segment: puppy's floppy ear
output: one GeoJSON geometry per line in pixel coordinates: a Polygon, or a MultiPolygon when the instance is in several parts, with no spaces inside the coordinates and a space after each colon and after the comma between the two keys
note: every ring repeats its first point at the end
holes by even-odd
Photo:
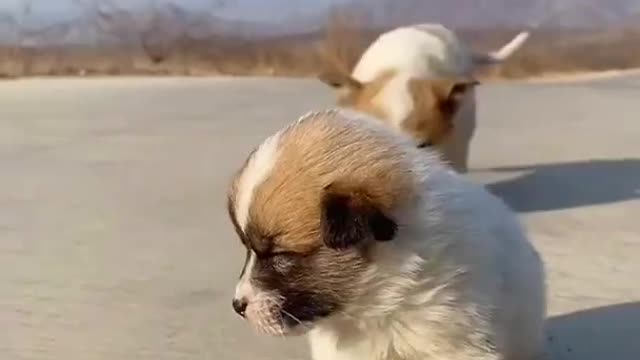
{"type": "Polygon", "coordinates": [[[432,88],[442,110],[450,114],[455,113],[459,107],[466,92],[479,84],[479,81],[470,77],[463,77],[461,78],[448,78],[436,79],[432,81],[432,88]]]}
{"type": "Polygon", "coordinates": [[[385,215],[375,203],[365,192],[351,190],[334,183],[325,187],[321,202],[321,233],[326,246],[333,249],[345,249],[367,240],[388,241],[393,239],[397,230],[397,225],[392,219],[385,215]]]}

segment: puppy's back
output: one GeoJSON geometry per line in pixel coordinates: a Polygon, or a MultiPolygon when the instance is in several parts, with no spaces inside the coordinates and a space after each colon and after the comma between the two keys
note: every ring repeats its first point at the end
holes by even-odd
{"type": "Polygon", "coordinates": [[[465,74],[470,70],[471,62],[469,55],[455,34],[440,24],[421,24],[413,26],[401,27],[390,31],[379,36],[364,53],[353,71],[354,78],[364,82],[372,80],[382,72],[390,70],[400,71],[416,77],[439,77],[465,74]]]}

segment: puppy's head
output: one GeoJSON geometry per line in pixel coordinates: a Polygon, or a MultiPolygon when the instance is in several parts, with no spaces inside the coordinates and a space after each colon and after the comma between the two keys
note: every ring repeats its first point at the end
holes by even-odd
{"type": "Polygon", "coordinates": [[[465,94],[479,83],[476,79],[464,77],[457,77],[426,79],[411,77],[392,71],[382,72],[379,76],[368,82],[360,82],[344,71],[333,69],[319,75],[319,79],[336,90],[338,105],[353,108],[385,121],[402,132],[414,139],[418,147],[436,146],[444,142],[454,130],[454,118],[463,101],[465,94]]]}
{"type": "Polygon", "coordinates": [[[386,141],[392,133],[374,122],[346,116],[340,110],[311,114],[266,140],[253,152],[235,178],[229,193],[228,210],[236,231],[246,251],[246,257],[233,302],[234,309],[260,332],[275,335],[300,334],[314,326],[317,322],[343,311],[363,297],[368,290],[367,279],[373,265],[371,250],[380,244],[394,242],[398,229],[394,212],[412,199],[416,188],[409,162],[397,143],[386,141]]]}

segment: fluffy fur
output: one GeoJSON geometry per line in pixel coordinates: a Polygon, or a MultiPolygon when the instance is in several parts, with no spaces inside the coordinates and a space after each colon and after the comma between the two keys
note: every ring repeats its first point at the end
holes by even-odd
{"type": "Polygon", "coordinates": [[[503,203],[480,186],[469,182],[441,162],[435,152],[418,150],[411,140],[363,114],[346,110],[332,110],[309,114],[266,140],[254,151],[235,177],[229,192],[229,214],[247,255],[234,300],[234,308],[258,331],[272,335],[309,334],[313,360],[414,360],[437,359],[462,360],[532,360],[544,357],[545,278],[543,265],[514,214],[503,203]]]}
{"type": "Polygon", "coordinates": [[[497,64],[509,58],[528,38],[528,33],[524,32],[520,34],[498,51],[486,54],[473,54],[453,32],[438,24],[422,24],[394,29],[379,36],[364,53],[351,74],[337,66],[319,76],[322,81],[338,90],[338,105],[351,107],[375,116],[414,139],[420,145],[435,146],[445,159],[459,172],[467,172],[470,144],[476,127],[474,73],[477,68],[492,64],[497,64]]]}

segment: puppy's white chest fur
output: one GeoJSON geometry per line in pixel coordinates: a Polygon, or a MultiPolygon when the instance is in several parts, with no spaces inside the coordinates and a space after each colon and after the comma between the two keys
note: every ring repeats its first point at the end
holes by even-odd
{"type": "Polygon", "coordinates": [[[310,335],[311,350],[313,360],[320,360],[330,359],[339,360],[351,360],[367,358],[369,356],[375,356],[383,352],[381,348],[383,348],[382,339],[375,339],[379,336],[367,336],[362,333],[353,333],[351,337],[344,344],[340,340],[338,334],[328,330],[316,329],[310,335]],[[378,349],[376,346],[376,340],[378,340],[378,349]]]}
{"type": "Polygon", "coordinates": [[[429,355],[415,349],[425,348],[425,342],[430,340],[423,338],[417,338],[406,332],[409,329],[403,329],[402,323],[398,323],[391,327],[377,326],[373,323],[368,329],[358,329],[346,327],[339,329],[316,329],[310,335],[311,351],[313,360],[362,360],[366,359],[387,360],[424,360],[429,355]]]}

